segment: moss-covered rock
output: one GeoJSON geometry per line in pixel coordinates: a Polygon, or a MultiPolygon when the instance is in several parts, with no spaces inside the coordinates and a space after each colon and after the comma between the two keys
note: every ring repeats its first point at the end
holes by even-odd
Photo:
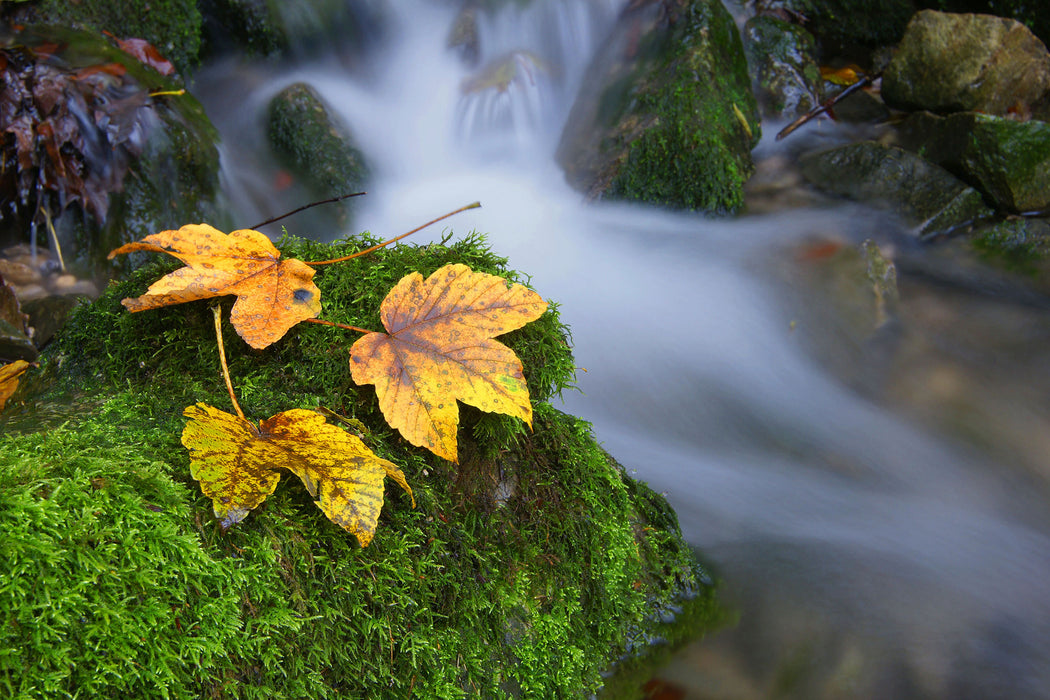
{"type": "Polygon", "coordinates": [[[944,117],[927,112],[916,112],[897,126],[901,146],[923,154],[925,158],[942,166],[980,191],[996,209],[1009,214],[1028,213],[1050,209],[1050,124],[1038,120],[1020,121],[972,112],[959,113],[944,117]]]}
{"type": "MultiPolygon", "coordinates": [[[[356,146],[348,126],[331,112],[318,93],[306,83],[295,83],[278,93],[271,101],[268,113],[268,132],[271,145],[278,156],[295,177],[307,183],[317,198],[331,198],[362,190],[368,178],[368,168],[364,156],[356,146]]],[[[340,225],[347,226],[352,203],[344,202],[330,210],[340,214],[340,225]]]]}
{"type": "Polygon", "coordinates": [[[557,155],[570,183],[592,197],[642,201],[721,214],[734,213],[742,206],[742,186],[754,170],[750,152],[760,136],[756,102],[752,93],[741,40],[730,13],[716,0],[683,0],[676,2],[646,4],[624,13],[605,48],[595,58],[564,130],[557,155]]]}
{"type": "Polygon", "coordinates": [[[32,3],[14,3],[17,7],[3,9],[16,12],[15,21],[23,24],[36,22],[64,27],[83,29],[96,34],[105,31],[116,37],[146,39],[184,75],[198,65],[201,40],[202,19],[195,0],[123,0],[119,2],[83,2],[79,0],[39,0],[32,3]]]}
{"type": "Polygon", "coordinates": [[[204,19],[204,53],[209,56],[223,53],[227,50],[241,50],[250,54],[266,56],[284,54],[292,50],[309,53],[318,48],[330,49],[334,46],[359,48],[374,38],[381,23],[379,17],[382,8],[374,3],[342,0],[299,0],[295,2],[282,2],[278,0],[198,0],[204,19]]]}
{"type": "MultiPolygon", "coordinates": [[[[0,688],[15,696],[287,698],[312,697],[582,697],[602,687],[604,670],[641,658],[658,642],[702,633],[721,618],[712,587],[679,535],[674,515],[663,498],[631,479],[595,442],[587,425],[552,408],[545,400],[573,382],[574,365],[555,305],[539,320],[501,338],[521,357],[534,403],[534,427],[462,407],[459,466],[407,445],[382,420],[372,388],[352,385],[347,354],[354,333],[303,323],[266,351],[254,351],[228,331],[228,362],[245,412],[256,420],[290,408],[325,406],[356,424],[369,448],[403,468],[416,497],[415,510],[397,487],[389,489],[375,538],[368,548],[326,519],[300,485],[287,481],[242,523],[223,534],[188,471],[188,455],[179,443],[183,407],[199,401],[228,408],[208,306],[199,302],[132,315],[121,307],[120,298],[137,295],[174,265],[157,260],[111,288],[97,302],[81,308],[0,418],[6,422],[0,451],[0,601],[0,688]]],[[[451,245],[405,246],[318,270],[326,319],[379,329],[379,302],[396,280],[412,269],[426,274],[451,261],[513,279],[504,262],[473,237],[451,245]]],[[[288,238],[280,243],[284,254],[307,260],[329,259],[373,242],[362,238],[327,246],[288,238]]]]}
{"type": "Polygon", "coordinates": [[[918,235],[929,237],[946,234],[988,217],[993,213],[984,202],[980,193],[939,166],[901,148],[884,146],[874,142],[866,141],[807,154],[799,160],[800,170],[807,180],[824,190],[859,201],[889,208],[902,218],[905,224],[914,227],[918,235]]]}

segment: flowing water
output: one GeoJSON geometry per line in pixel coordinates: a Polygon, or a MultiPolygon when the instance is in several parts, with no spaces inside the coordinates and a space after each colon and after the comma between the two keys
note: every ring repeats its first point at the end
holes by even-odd
{"type": "MultiPolygon", "coordinates": [[[[375,179],[357,211],[354,227],[387,238],[476,199],[483,207],[445,222],[458,236],[476,228],[547,298],[558,301],[573,332],[581,391],[564,395],[565,409],[593,422],[598,439],[635,475],[666,495],[679,513],[684,534],[723,580],[725,597],[740,612],[738,625],[681,651],[661,676],[693,698],[829,697],[914,698],[1050,697],[1050,464],[1046,434],[1050,373],[1041,357],[1050,333],[1046,311],[966,289],[948,289],[902,273],[896,320],[858,333],[854,314],[820,250],[852,250],[871,237],[888,252],[922,257],[893,219],[860,206],[807,206],[719,221],[637,205],[586,202],[565,185],[552,153],[587,61],[610,27],[622,2],[538,1],[480,22],[480,66],[503,60],[501,90],[445,47],[455,12],[442,2],[393,3],[377,48],[358,61],[316,55],[281,69],[238,62],[211,67],[199,77],[196,89],[223,135],[225,181],[245,226],[303,203],[274,193],[275,167],[263,152],[262,114],[269,97],[292,81],[307,80],[350,125],[374,169],[375,179]]],[[[755,154],[767,164],[791,156],[766,139],[755,154]]],[[[302,231],[296,218],[284,222],[290,232],[334,239],[346,231],[302,231]]],[[[850,136],[826,123],[813,129],[829,140],[850,136]]],[[[415,243],[443,237],[437,226],[414,237],[415,243]]]]}

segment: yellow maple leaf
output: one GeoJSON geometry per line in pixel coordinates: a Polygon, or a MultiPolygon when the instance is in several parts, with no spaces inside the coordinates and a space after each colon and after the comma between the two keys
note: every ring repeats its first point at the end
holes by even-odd
{"type": "Polygon", "coordinates": [[[202,299],[232,294],[238,297],[231,311],[231,323],[243,339],[254,348],[261,349],[280,339],[292,327],[305,319],[317,317],[321,311],[320,290],[312,281],[315,271],[304,262],[294,259],[280,260],[280,252],[266,236],[258,231],[243,229],[226,234],[206,224],[193,224],[144,237],[141,241],[127,244],[109,253],[109,258],[135,251],[167,252],[188,265],[170,273],[153,284],[142,297],[123,299],[122,304],[133,312],[202,299]]]}
{"type": "Polygon", "coordinates": [[[401,470],[394,464],[375,455],[355,436],[325,421],[323,417],[312,411],[297,409],[282,412],[255,426],[252,422],[202,403],[185,408],[184,415],[190,418],[182,434],[182,442],[190,452],[192,477],[199,481],[203,493],[212,499],[215,514],[226,528],[240,521],[272,493],[280,480],[280,469],[287,469],[300,478],[328,518],[356,536],[363,548],[373,539],[384,497],[384,477],[389,476],[412,496],[412,492],[401,470]]]}
{"type": "Polygon", "coordinates": [[[532,407],[520,360],[510,349],[491,338],[518,328],[542,315],[548,305],[539,295],[520,284],[509,284],[498,276],[475,272],[463,264],[449,264],[425,279],[417,272],[403,277],[381,304],[381,318],[388,333],[368,333],[351,347],[351,372],[357,384],[374,384],[384,418],[407,440],[453,462],[457,461],[458,399],[481,410],[517,416],[531,425],[532,407]]]}
{"type": "Polygon", "coordinates": [[[0,409],[3,409],[7,401],[14,393],[18,386],[19,377],[28,369],[30,363],[23,360],[17,360],[6,365],[0,366],[0,409]]]}

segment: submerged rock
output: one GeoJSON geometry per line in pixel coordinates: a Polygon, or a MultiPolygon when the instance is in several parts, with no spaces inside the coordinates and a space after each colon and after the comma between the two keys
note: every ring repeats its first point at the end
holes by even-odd
{"type": "Polygon", "coordinates": [[[930,237],[949,233],[990,216],[992,212],[983,201],[981,194],[939,166],[901,148],[884,146],[868,141],[804,155],[800,160],[800,170],[807,179],[821,189],[862,202],[871,202],[889,207],[921,236],[930,237]]]}
{"type": "MultiPolygon", "coordinates": [[[[611,668],[623,669],[713,627],[721,617],[712,585],[679,533],[675,515],[663,498],[632,478],[598,446],[586,424],[553,408],[546,400],[573,382],[574,365],[556,309],[501,339],[521,357],[534,408],[532,431],[513,419],[461,407],[458,466],[405,443],[382,420],[373,388],[350,382],[348,350],[357,335],[306,322],[262,352],[227,332],[227,361],[244,410],[255,421],[290,408],[322,406],[342,416],[374,451],[402,468],[415,495],[416,509],[396,486],[388,490],[375,537],[367,548],[324,516],[298,482],[287,480],[241,523],[224,533],[189,472],[187,451],[179,444],[183,408],[201,401],[228,409],[208,303],[195,302],[131,315],[120,304],[178,265],[164,260],[148,265],[80,309],[30,377],[3,414],[5,438],[0,444],[0,519],[9,545],[0,561],[0,605],[10,623],[0,626],[0,682],[17,695],[33,687],[43,695],[242,697],[245,688],[260,696],[305,697],[585,697],[617,681],[602,675],[611,668]]],[[[426,275],[450,261],[509,278],[515,275],[475,237],[451,245],[401,246],[328,267],[315,278],[324,296],[326,318],[380,329],[379,302],[402,275],[414,270],[426,275]]],[[[286,239],[280,243],[284,256],[316,261],[341,256],[375,242],[365,238],[329,245],[286,239]]]]}
{"type": "Polygon", "coordinates": [[[977,14],[950,14],[933,11],[921,11],[912,19],[896,53],[884,73],[882,95],[889,106],[907,110],[927,110],[935,112],[978,111],[990,114],[1026,113],[1043,105],[1050,95],[1050,54],[1040,40],[1023,24],[1009,19],[977,14]]]}
{"type": "Polygon", "coordinates": [[[635,200],[720,214],[735,213],[742,205],[742,186],[754,169],[750,153],[760,136],[756,102],[752,92],[740,36],[728,11],[716,0],[683,1],[670,3],[638,3],[623,13],[609,40],[593,61],[564,130],[557,155],[570,184],[593,198],[635,200]]]}

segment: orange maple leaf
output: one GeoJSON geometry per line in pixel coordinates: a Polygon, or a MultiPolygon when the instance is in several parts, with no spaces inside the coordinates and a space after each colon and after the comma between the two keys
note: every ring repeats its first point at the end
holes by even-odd
{"type": "Polygon", "coordinates": [[[17,360],[13,362],[0,367],[0,409],[3,409],[8,399],[13,395],[17,388],[19,378],[28,368],[31,364],[23,360],[17,360]]]}
{"type": "Polygon", "coordinates": [[[548,305],[539,295],[520,284],[509,284],[498,276],[475,272],[463,264],[447,264],[425,280],[418,272],[403,277],[381,304],[381,319],[389,334],[371,332],[358,340],[351,348],[351,372],[357,384],[374,384],[384,418],[407,440],[453,462],[457,461],[458,399],[481,410],[517,416],[531,425],[532,408],[521,362],[511,349],[491,338],[518,328],[542,315],[548,305]]]}
{"type": "Polygon", "coordinates": [[[294,259],[280,260],[280,252],[264,234],[248,228],[226,234],[206,224],[191,225],[146,236],[142,241],[127,244],[109,253],[108,258],[136,251],[164,252],[182,260],[187,266],[170,273],[153,284],[142,297],[123,299],[122,305],[134,312],[202,299],[232,294],[238,297],[231,311],[231,322],[238,333],[248,344],[257,349],[264,348],[283,337],[290,328],[304,320],[317,317],[321,311],[320,290],[312,281],[315,271],[304,262],[294,259]]]}
{"type": "Polygon", "coordinates": [[[191,453],[191,476],[199,481],[203,493],[213,500],[213,509],[225,529],[238,522],[273,493],[280,479],[280,469],[287,469],[299,477],[328,518],[356,536],[364,548],[373,538],[384,499],[384,478],[390,476],[412,497],[412,492],[399,467],[371,452],[360,439],[333,425],[315,412],[302,409],[284,411],[256,425],[242,417],[200,403],[183,410],[190,420],[182,433],[182,443],[191,453]]]}

